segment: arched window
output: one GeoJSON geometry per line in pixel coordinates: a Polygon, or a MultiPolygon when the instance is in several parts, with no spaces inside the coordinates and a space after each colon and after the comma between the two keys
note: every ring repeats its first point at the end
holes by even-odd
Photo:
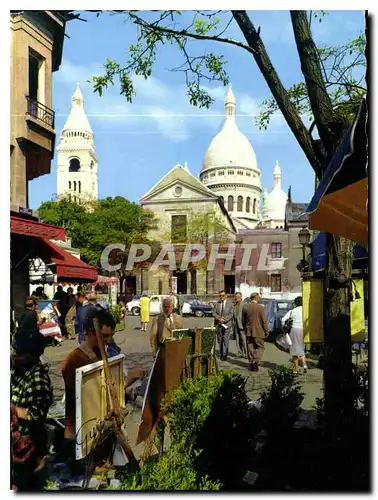
{"type": "Polygon", "coordinates": [[[233,196],[229,195],[231,196],[228,196],[228,211],[233,211],[234,205],[234,200],[233,196]]]}
{"type": "Polygon", "coordinates": [[[81,193],[81,181],[78,181],[78,192],[81,193]]]}
{"type": "Polygon", "coordinates": [[[78,172],[80,169],[80,160],[76,158],[72,158],[69,163],[69,172],[78,172]]]}
{"type": "Polygon", "coordinates": [[[250,197],[247,197],[246,200],[246,212],[248,212],[249,214],[250,210],[250,197]]]}
{"type": "Polygon", "coordinates": [[[237,210],[238,212],[242,212],[243,210],[243,198],[242,196],[238,196],[237,201],[237,210]]]}
{"type": "Polygon", "coordinates": [[[256,209],[257,201],[255,198],[253,201],[253,211],[254,215],[256,213],[256,209]]]}
{"type": "Polygon", "coordinates": [[[69,190],[71,190],[71,181],[69,181],[68,185],[69,183],[69,190]]]}
{"type": "Polygon", "coordinates": [[[222,196],[220,196],[220,200],[223,205],[224,205],[224,197],[222,196]]]}

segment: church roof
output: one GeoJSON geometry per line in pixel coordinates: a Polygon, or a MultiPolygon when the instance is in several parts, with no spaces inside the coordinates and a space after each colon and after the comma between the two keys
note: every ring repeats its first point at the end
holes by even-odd
{"type": "Polygon", "coordinates": [[[175,181],[179,180],[188,185],[210,197],[215,199],[219,197],[203,184],[198,178],[191,174],[187,167],[180,165],[176,165],[154,186],[142,197],[140,201],[143,201],[160,191],[174,183],[175,181]]]}
{"type": "Polygon", "coordinates": [[[239,129],[236,123],[235,116],[236,100],[233,92],[230,86],[226,96],[225,103],[226,116],[220,131],[212,140],[206,151],[203,163],[202,171],[212,167],[217,167],[221,168],[228,167],[245,167],[258,170],[256,156],[251,144],[247,138],[239,129]]]}
{"type": "Polygon", "coordinates": [[[275,219],[276,220],[284,220],[285,218],[286,202],[287,204],[288,197],[284,190],[281,187],[281,169],[277,160],[275,165],[273,171],[274,186],[272,191],[268,195],[265,191],[264,194],[262,212],[262,219],[265,220],[275,219]]]}
{"type": "Polygon", "coordinates": [[[77,84],[75,91],[72,97],[72,107],[69,115],[65,124],[63,128],[63,132],[70,130],[76,131],[87,132],[93,135],[93,131],[91,127],[84,109],[84,98],[80,88],[79,84],[77,84]]]}

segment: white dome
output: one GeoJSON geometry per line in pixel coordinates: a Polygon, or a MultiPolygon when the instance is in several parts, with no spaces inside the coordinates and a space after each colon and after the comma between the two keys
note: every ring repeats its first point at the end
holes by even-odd
{"type": "Polygon", "coordinates": [[[256,156],[251,144],[244,134],[238,129],[235,119],[235,97],[230,86],[225,100],[226,110],[226,116],[221,130],[211,142],[205,154],[203,163],[202,172],[207,169],[212,167],[244,167],[256,170],[258,172],[256,156]]]}
{"type": "Polygon", "coordinates": [[[87,132],[93,135],[93,131],[90,125],[84,109],[84,100],[83,96],[78,83],[72,98],[72,106],[71,111],[63,128],[63,132],[70,130],[83,132],[87,132]]]}
{"type": "Polygon", "coordinates": [[[274,184],[274,189],[268,194],[264,193],[263,205],[262,210],[262,220],[279,220],[284,221],[285,217],[286,204],[288,197],[286,193],[282,190],[281,185],[281,170],[277,159],[273,172],[274,184]]]}

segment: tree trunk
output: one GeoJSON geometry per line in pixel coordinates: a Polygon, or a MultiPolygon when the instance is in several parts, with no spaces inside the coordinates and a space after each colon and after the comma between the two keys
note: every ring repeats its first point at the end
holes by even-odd
{"type": "Polygon", "coordinates": [[[338,287],[337,279],[342,271],[347,278],[351,277],[353,258],[353,241],[327,234],[327,261],[325,270],[324,293],[324,320],[325,354],[324,377],[324,389],[325,411],[327,418],[333,421],[343,421],[348,414],[353,410],[353,400],[351,392],[352,370],[351,336],[350,315],[350,288],[338,287]]]}
{"type": "Polygon", "coordinates": [[[324,146],[328,159],[330,160],[342,134],[342,121],[335,112],[324,81],[317,49],[311,34],[307,15],[306,11],[291,11],[291,16],[295,39],[301,64],[301,69],[305,79],[307,91],[314,116],[315,123],[323,146],[324,146]]]}
{"type": "Polygon", "coordinates": [[[232,11],[233,16],[240,28],[249,46],[254,50],[253,56],[258,66],[268,85],[273,96],[287,123],[305,154],[319,179],[322,175],[323,159],[319,156],[319,152],[314,147],[313,141],[311,136],[304,124],[294,105],[290,100],[286,90],[282,84],[280,79],[267,53],[259,34],[245,11],[232,11]]]}

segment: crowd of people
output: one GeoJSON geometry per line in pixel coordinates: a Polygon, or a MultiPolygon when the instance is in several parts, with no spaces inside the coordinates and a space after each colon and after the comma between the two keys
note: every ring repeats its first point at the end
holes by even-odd
{"type": "MultiPolygon", "coordinates": [[[[34,491],[42,489],[44,480],[44,459],[47,449],[47,436],[44,425],[53,399],[48,365],[42,361],[46,341],[39,330],[41,322],[36,311],[37,300],[44,297],[35,295],[26,298],[24,312],[19,319],[18,327],[12,341],[11,402],[11,456],[12,468],[11,485],[19,491],[34,491]]],[[[76,369],[101,360],[101,354],[94,325],[94,318],[98,321],[101,336],[108,358],[121,352],[114,339],[116,323],[111,313],[97,302],[95,294],[85,294],[80,288],[74,296],[72,288],[65,292],[59,286],[53,299],[58,301],[58,308],[65,320],[67,338],[77,338],[78,343],[68,355],[61,366],[65,389],[65,410],[64,437],[61,449],[64,460],[73,459],[75,447],[75,373],[76,369]]],[[[213,315],[221,360],[228,360],[230,338],[235,340],[239,356],[249,359],[249,369],[257,372],[264,352],[264,342],[269,332],[265,309],[259,302],[259,295],[253,292],[249,302],[245,304],[240,293],[236,293],[232,300],[222,290],[213,311],[213,315]]],[[[165,340],[172,337],[173,330],[185,328],[182,314],[182,303],[172,295],[163,300],[161,313],[154,317],[149,333],[151,350],[155,356],[165,340]]],[[[297,298],[294,309],[284,318],[284,324],[288,324],[292,340],[290,351],[295,369],[301,359],[304,370],[308,369],[304,355],[301,298],[297,298]]],[[[130,370],[124,369],[124,374],[126,398],[134,398],[133,387],[136,380],[146,378],[146,373],[140,366],[130,370]]],[[[146,331],[150,322],[148,293],[144,293],[141,299],[141,330],[146,331]]]]}

